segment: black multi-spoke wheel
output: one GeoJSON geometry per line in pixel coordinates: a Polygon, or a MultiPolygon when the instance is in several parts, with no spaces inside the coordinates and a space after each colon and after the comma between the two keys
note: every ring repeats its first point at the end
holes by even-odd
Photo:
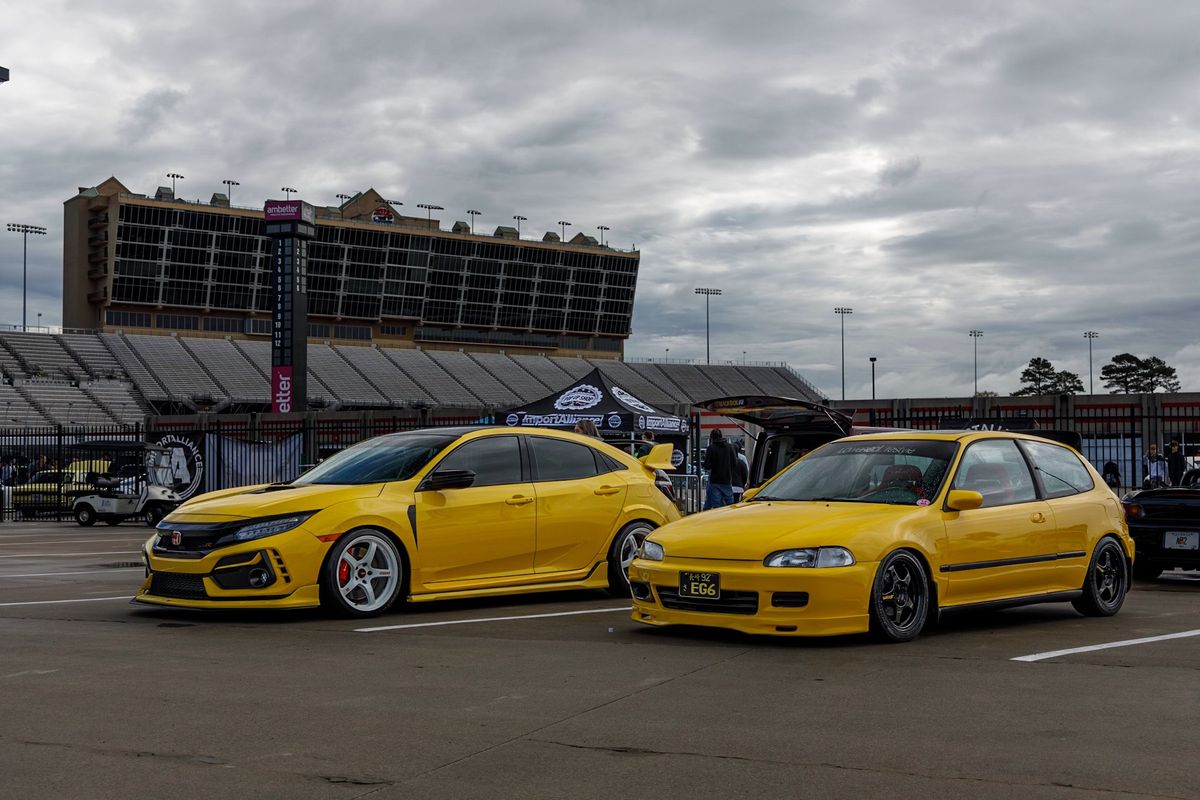
{"type": "Polygon", "coordinates": [[[629,597],[631,593],[628,575],[628,570],[646,537],[654,530],[654,526],[644,521],[636,521],[624,527],[614,539],[608,558],[609,593],[615,596],[629,597]]]}
{"type": "Polygon", "coordinates": [[[362,529],[345,534],[334,546],[327,559],[321,584],[323,605],[345,616],[367,617],[381,614],[391,607],[402,594],[405,577],[403,558],[398,548],[388,536],[374,529],[362,529]]]}
{"type": "Polygon", "coordinates": [[[881,640],[893,642],[909,641],[919,635],[929,614],[930,591],[926,571],[920,559],[912,552],[900,550],[888,555],[880,564],[873,584],[870,601],[870,617],[872,633],[881,640]]]}
{"type": "Polygon", "coordinates": [[[1087,616],[1113,616],[1121,608],[1129,588],[1129,569],[1125,554],[1118,542],[1110,538],[1105,538],[1100,541],[1093,555],[1084,583],[1082,596],[1071,602],[1076,610],[1087,616]]]}

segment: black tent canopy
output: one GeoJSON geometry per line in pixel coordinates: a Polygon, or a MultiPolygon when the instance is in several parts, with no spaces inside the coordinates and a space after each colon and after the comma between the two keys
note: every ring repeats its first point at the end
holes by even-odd
{"type": "Polygon", "coordinates": [[[667,435],[679,435],[687,433],[687,420],[660,410],[642,401],[610,380],[597,368],[566,388],[541,399],[515,408],[500,416],[508,426],[573,428],[579,420],[591,420],[602,433],[640,434],[646,432],[667,435]]]}

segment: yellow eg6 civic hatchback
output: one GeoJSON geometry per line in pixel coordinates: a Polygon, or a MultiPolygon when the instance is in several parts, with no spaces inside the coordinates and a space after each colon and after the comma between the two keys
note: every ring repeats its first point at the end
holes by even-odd
{"type": "Polygon", "coordinates": [[[747,502],[687,518],[650,534],[630,569],[634,621],[657,626],[680,624],[728,628],[750,633],[789,635],[827,635],[873,631],[881,640],[912,640],[941,609],[1069,600],[1084,615],[1107,616],[1119,611],[1128,588],[1134,549],[1118,499],[1076,451],[1037,437],[993,432],[898,432],[846,438],[826,445],[788,467],[757,490],[747,491],[747,502]]]}
{"type": "Polygon", "coordinates": [[[671,445],[660,445],[640,460],[594,439],[551,430],[447,428],[381,436],[348,448],[292,482],[214,492],[189,501],[165,518],[143,548],[149,574],[134,599],[141,603],[206,609],[307,607],[321,605],[351,616],[379,615],[400,599],[429,600],[580,588],[605,588],[628,595],[626,572],[646,534],[679,516],[664,469],[670,466],[671,445]]]}

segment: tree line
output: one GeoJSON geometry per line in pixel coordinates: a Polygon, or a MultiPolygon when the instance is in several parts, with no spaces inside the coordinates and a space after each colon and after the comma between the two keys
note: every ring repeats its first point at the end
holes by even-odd
{"type": "MultiPolygon", "coordinates": [[[[1165,392],[1179,392],[1180,385],[1175,368],[1168,365],[1160,358],[1153,356],[1142,358],[1130,353],[1123,353],[1113,356],[1110,362],[1102,367],[1100,374],[1104,387],[1112,393],[1131,394],[1165,392]]],[[[1056,370],[1048,359],[1034,356],[1020,375],[1021,388],[1013,393],[1017,396],[1083,393],[1084,386],[1078,374],[1065,370],[1056,370]]]]}

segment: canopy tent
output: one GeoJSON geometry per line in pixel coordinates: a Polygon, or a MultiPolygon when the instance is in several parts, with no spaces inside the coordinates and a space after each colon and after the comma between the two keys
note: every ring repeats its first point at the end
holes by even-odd
{"type": "Polygon", "coordinates": [[[592,421],[602,433],[640,434],[646,432],[665,435],[684,435],[687,431],[687,419],[664,412],[645,403],[610,380],[597,368],[566,388],[537,401],[522,405],[500,415],[508,426],[530,426],[556,428],[573,428],[578,421],[585,419],[592,421]]]}

